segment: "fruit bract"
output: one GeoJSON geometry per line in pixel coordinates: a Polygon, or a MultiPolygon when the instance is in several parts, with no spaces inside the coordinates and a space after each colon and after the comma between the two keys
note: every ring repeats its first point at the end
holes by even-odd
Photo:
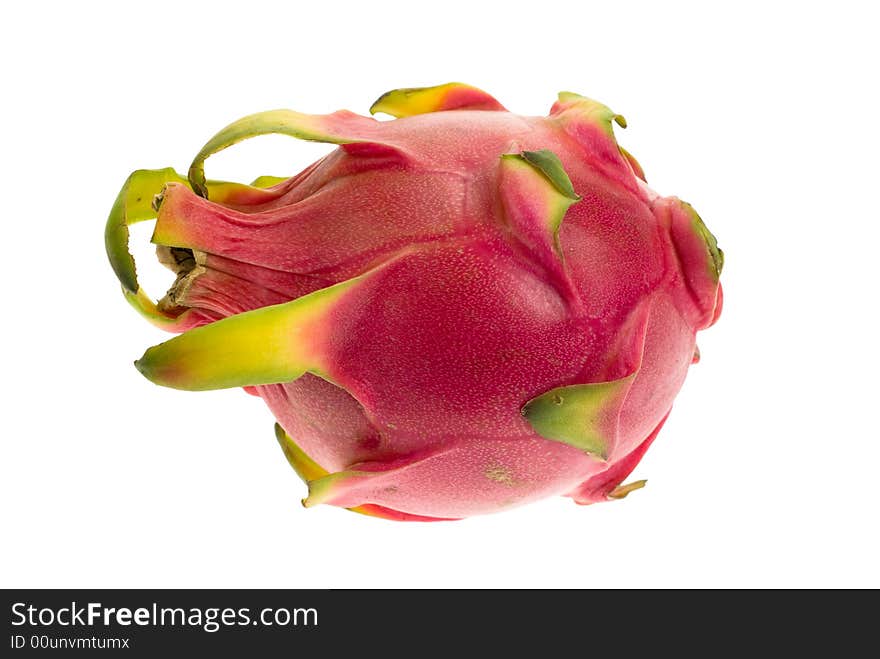
{"type": "Polygon", "coordinates": [[[625,120],[595,100],[562,92],[547,117],[518,116],[483,91],[456,83],[436,87],[396,90],[383,95],[370,109],[396,117],[386,122],[344,111],[318,116],[280,109],[245,117],[222,130],[198,153],[185,178],[171,169],[134,171],[111,210],[105,236],[108,255],[128,301],[152,323],[181,335],[149,349],[135,365],[152,382],[189,391],[241,387],[265,400],[277,420],[276,435],[288,460],[309,486],[305,506],[326,503],[396,520],[454,519],[501,510],[552,495],[566,495],[582,505],[622,497],[644,483],[622,484],[658,433],[697,353],[695,332],[711,325],[720,314],[722,252],[694,209],[675,197],[660,197],[646,185],[641,167],[616,141],[612,126],[625,120]],[[251,185],[205,180],[204,163],[209,156],[244,139],[269,132],[339,145],[333,152],[291,178],[261,177],[251,185]],[[128,247],[128,225],[154,218],[158,258],[178,274],[172,289],[157,304],[140,289],[128,247]]]}

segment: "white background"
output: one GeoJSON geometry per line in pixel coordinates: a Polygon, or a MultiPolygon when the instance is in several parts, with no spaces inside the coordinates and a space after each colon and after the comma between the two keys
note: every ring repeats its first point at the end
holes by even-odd
{"type": "MultiPolygon", "coordinates": [[[[15,3],[4,9],[0,47],[3,65],[2,140],[2,421],[0,587],[439,587],[880,586],[878,513],[880,464],[877,337],[878,123],[876,21],[860,3],[739,3],[723,10],[707,3],[643,6],[636,2],[445,2],[427,3],[15,3]],[[183,171],[205,140],[234,118],[279,106],[320,113],[346,108],[363,113],[380,93],[396,87],[430,85],[458,79],[485,89],[519,114],[545,114],[560,89],[577,91],[605,102],[630,121],[618,138],[641,162],[654,189],[692,201],[726,252],[724,313],[718,325],[698,337],[704,360],[693,368],[667,425],[633,477],[650,479],[647,488],[620,502],[580,508],[562,497],[501,514],[445,524],[399,524],[324,506],[305,511],[298,503],[305,489],[281,455],[263,402],[235,390],[196,394],[156,388],[131,367],[147,346],[168,338],[127,307],[104,255],[102,231],[111,203],[130,170],[172,165],[183,171]]],[[[329,148],[282,138],[261,138],[222,153],[207,164],[211,177],[249,180],[258,174],[293,174],[329,148]]],[[[134,233],[144,286],[155,295],[170,283],[170,274],[152,265],[147,228],[134,233]]]]}

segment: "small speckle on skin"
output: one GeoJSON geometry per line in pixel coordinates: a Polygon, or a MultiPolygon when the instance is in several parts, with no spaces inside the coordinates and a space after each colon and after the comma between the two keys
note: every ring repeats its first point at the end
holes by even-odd
{"type": "Polygon", "coordinates": [[[491,465],[484,471],[484,475],[490,480],[509,486],[513,486],[516,484],[511,473],[510,469],[502,465],[491,465]]]}
{"type": "Polygon", "coordinates": [[[553,401],[555,405],[560,406],[564,403],[564,398],[559,393],[555,394],[554,395],[553,401]]]}
{"type": "Polygon", "coordinates": [[[357,443],[362,449],[369,450],[377,450],[382,443],[382,436],[378,433],[370,433],[357,439],[357,443]]]}

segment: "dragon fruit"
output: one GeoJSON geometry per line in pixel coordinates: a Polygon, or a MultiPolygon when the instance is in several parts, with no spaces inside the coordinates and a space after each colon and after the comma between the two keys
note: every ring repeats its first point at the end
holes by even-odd
{"type": "Polygon", "coordinates": [[[280,109],[246,117],[221,130],[197,155],[185,179],[171,169],[134,171],[118,196],[106,227],[106,250],[128,301],[152,323],[181,335],[147,350],[136,366],[151,382],[188,391],[240,387],[264,399],[277,420],[276,435],[288,460],[309,487],[305,506],[325,503],[394,520],[455,519],[502,510],[552,495],[567,495],[580,505],[621,498],[645,482],[622,484],[657,435],[692,362],[697,361],[695,332],[713,324],[720,313],[722,252],[694,209],[675,197],[660,197],[647,186],[641,166],[616,141],[612,127],[626,122],[602,104],[573,93],[561,93],[547,118],[514,115],[483,91],[459,83],[435,87],[395,90],[380,97],[370,110],[394,116],[386,122],[344,111],[318,116],[280,109]],[[262,177],[251,185],[205,180],[204,161],[211,155],[249,137],[270,132],[339,145],[335,150],[290,179],[262,177]],[[172,289],[156,304],[140,289],[128,244],[130,223],[154,218],[158,258],[178,274],[172,289]]]}

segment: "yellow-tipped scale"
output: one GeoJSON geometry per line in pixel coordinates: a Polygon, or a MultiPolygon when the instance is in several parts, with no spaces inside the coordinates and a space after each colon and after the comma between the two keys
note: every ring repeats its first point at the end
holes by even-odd
{"type": "Polygon", "coordinates": [[[337,113],[333,115],[312,115],[284,109],[279,109],[249,115],[227,126],[211,138],[196,156],[189,168],[188,175],[189,183],[194,191],[201,196],[213,200],[210,187],[206,183],[204,165],[207,158],[216,153],[247,139],[260,135],[277,134],[285,135],[304,140],[336,144],[371,143],[375,120],[348,113],[337,113]]]}
{"type": "Polygon", "coordinates": [[[503,106],[489,94],[475,87],[461,83],[453,82],[436,86],[415,88],[402,88],[386,92],[370,106],[370,114],[383,113],[399,118],[442,111],[475,109],[482,110],[504,111],[503,106]]]}
{"type": "Polygon", "coordinates": [[[563,442],[605,461],[609,456],[616,440],[618,420],[620,408],[636,375],[631,375],[614,381],[559,387],[551,390],[529,401],[522,409],[522,413],[536,432],[547,439],[563,442]]]}
{"type": "Polygon", "coordinates": [[[175,338],[151,348],[135,364],[139,371],[154,383],[178,389],[197,391],[287,382],[297,379],[307,371],[327,376],[317,341],[320,334],[315,329],[349,288],[361,279],[363,275],[282,304],[266,307],[239,314],[190,330],[175,338]]]}
{"type": "Polygon", "coordinates": [[[571,92],[559,92],[558,101],[562,111],[568,111],[570,115],[577,116],[580,120],[594,122],[602,127],[605,132],[613,138],[613,129],[612,122],[617,124],[622,128],[627,128],[627,122],[623,116],[614,112],[605,105],[587,97],[571,92]]]}
{"type": "MultiPolygon", "coordinates": [[[[508,213],[513,217],[518,213],[533,211],[541,217],[551,244],[558,251],[558,232],[568,208],[582,199],[574,189],[558,157],[551,151],[545,149],[537,151],[525,151],[513,154],[506,154],[501,157],[502,180],[507,189],[516,191],[528,200],[517,200],[512,203],[508,213]]],[[[527,217],[529,225],[533,218],[527,217]]]]}
{"type": "MultiPolygon", "coordinates": [[[[310,507],[319,503],[317,496],[318,491],[324,489],[324,494],[329,494],[328,488],[324,487],[328,484],[327,478],[332,476],[301,449],[278,423],[275,423],[275,435],[289,463],[297,474],[309,487],[309,495],[301,501],[305,507],[310,507]],[[316,488],[315,483],[319,483],[316,488]]],[[[387,513],[383,514],[373,506],[359,506],[347,508],[351,511],[368,516],[379,517],[388,517],[387,513]]]]}

